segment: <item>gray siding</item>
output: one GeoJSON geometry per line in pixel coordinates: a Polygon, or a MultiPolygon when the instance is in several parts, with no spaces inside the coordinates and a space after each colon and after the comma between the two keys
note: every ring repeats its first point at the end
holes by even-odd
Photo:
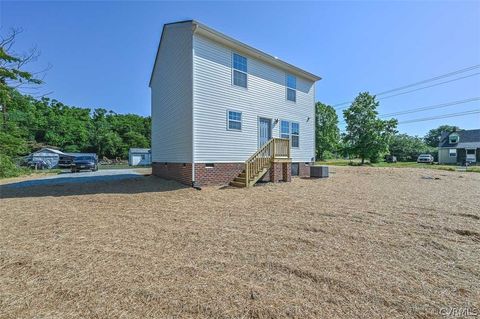
{"type": "Polygon", "coordinates": [[[439,148],[438,155],[438,160],[439,164],[453,164],[457,162],[457,157],[450,157],[449,154],[449,148],[439,148]]]}
{"type": "Polygon", "coordinates": [[[191,162],[192,158],[192,36],[191,23],[166,25],[163,31],[162,40],[151,80],[152,118],[152,162],[191,162]]]}
{"type": "MultiPolygon", "coordinates": [[[[260,61],[246,54],[240,53],[248,58],[248,89],[232,85],[232,72],[231,68],[232,50],[225,46],[199,35],[195,34],[193,39],[194,55],[194,127],[195,161],[199,163],[212,162],[243,162],[258,149],[258,118],[261,117],[298,122],[300,126],[300,148],[292,148],[292,161],[297,162],[310,162],[314,156],[314,124],[315,120],[314,111],[314,82],[297,76],[297,102],[286,101],[285,76],[285,71],[260,61]],[[242,131],[227,131],[227,110],[242,111],[242,131]]],[[[273,128],[273,137],[279,137],[280,121],[273,128]]]]}

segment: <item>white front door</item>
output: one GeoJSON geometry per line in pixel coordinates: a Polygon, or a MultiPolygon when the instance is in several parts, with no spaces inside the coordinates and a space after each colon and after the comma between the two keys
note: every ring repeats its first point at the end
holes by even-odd
{"type": "Polygon", "coordinates": [[[272,124],[271,119],[263,118],[259,118],[259,147],[260,147],[267,142],[272,138],[272,124]]]}

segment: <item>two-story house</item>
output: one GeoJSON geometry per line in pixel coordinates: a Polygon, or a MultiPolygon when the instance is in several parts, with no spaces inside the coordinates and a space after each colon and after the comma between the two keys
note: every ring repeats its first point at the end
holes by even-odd
{"type": "Polygon", "coordinates": [[[274,181],[289,181],[292,175],[309,175],[308,165],[315,161],[315,82],[321,78],[216,31],[194,20],[165,24],[163,29],[150,81],[152,105],[152,174],[168,179],[173,179],[188,185],[213,185],[230,184],[236,186],[250,186],[260,179],[274,181]]]}

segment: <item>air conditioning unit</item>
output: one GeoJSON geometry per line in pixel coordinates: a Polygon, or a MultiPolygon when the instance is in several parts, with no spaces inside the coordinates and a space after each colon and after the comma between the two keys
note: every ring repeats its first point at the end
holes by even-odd
{"type": "Polygon", "coordinates": [[[329,170],[328,166],[310,166],[310,177],[319,178],[327,178],[329,175],[329,170]]]}

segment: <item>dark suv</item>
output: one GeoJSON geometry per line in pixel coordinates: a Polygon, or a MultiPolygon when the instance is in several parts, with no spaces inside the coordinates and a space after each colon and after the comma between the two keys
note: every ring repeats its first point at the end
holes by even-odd
{"type": "Polygon", "coordinates": [[[71,168],[71,172],[73,173],[78,172],[81,170],[86,170],[97,171],[98,169],[98,163],[97,159],[93,156],[79,156],[74,159],[71,168]]]}

